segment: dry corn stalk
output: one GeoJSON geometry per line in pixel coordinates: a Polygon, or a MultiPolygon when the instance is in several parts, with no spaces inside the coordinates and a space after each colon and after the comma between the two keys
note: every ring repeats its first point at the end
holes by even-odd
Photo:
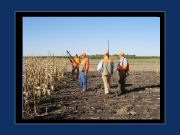
{"type": "Polygon", "coordinates": [[[29,115],[30,109],[30,100],[32,104],[33,102],[33,108],[31,107],[32,110],[34,110],[34,114],[37,115],[38,113],[38,105],[41,98],[43,97],[46,99],[51,96],[52,91],[56,88],[56,86],[61,79],[63,78],[64,74],[65,71],[66,73],[66,66],[67,64],[61,60],[58,59],[54,57],[40,58],[32,56],[32,57],[27,58],[25,59],[24,57],[24,67],[23,74],[24,84],[23,82],[24,88],[23,98],[24,100],[24,109],[23,111],[28,115],[29,115]]]}

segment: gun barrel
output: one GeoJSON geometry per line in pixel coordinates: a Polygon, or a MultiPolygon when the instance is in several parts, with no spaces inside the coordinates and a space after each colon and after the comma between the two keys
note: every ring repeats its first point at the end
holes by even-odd
{"type": "MultiPolygon", "coordinates": [[[[109,39],[108,41],[108,55],[109,53],[109,39]]],[[[109,54],[108,57],[110,56],[109,54]]]]}
{"type": "Polygon", "coordinates": [[[70,56],[68,57],[71,63],[73,62],[76,63],[77,66],[77,63],[71,55],[69,51],[67,49],[67,54],[70,56]]]}

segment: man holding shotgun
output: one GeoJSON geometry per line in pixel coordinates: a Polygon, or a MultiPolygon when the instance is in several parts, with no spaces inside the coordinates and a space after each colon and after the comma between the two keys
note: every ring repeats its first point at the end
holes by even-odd
{"type": "Polygon", "coordinates": [[[79,75],[79,71],[80,59],[77,53],[74,59],[69,52],[68,50],[67,53],[69,56],[70,57],[68,57],[70,61],[72,64],[72,72],[73,78],[74,78],[78,79],[79,75]],[[75,72],[75,70],[77,70],[76,75],[74,74],[75,72]]]}
{"type": "Polygon", "coordinates": [[[72,64],[73,68],[72,69],[72,74],[74,77],[74,73],[76,69],[77,71],[75,76],[77,80],[79,76],[79,71],[80,59],[78,55],[76,53],[76,55],[72,64]]]}
{"type": "Polygon", "coordinates": [[[110,84],[111,80],[112,73],[113,75],[114,64],[113,60],[110,58],[109,57],[109,52],[105,52],[104,55],[104,59],[102,59],[98,65],[97,71],[98,69],[99,73],[100,71],[102,75],[103,84],[104,83],[105,94],[108,98],[108,94],[111,92],[110,84]]]}
{"type": "Polygon", "coordinates": [[[108,95],[111,91],[110,85],[111,81],[111,76],[113,75],[114,63],[112,59],[110,58],[109,51],[109,40],[108,42],[108,51],[104,53],[104,59],[103,59],[99,62],[97,70],[102,74],[102,79],[104,84],[105,94],[107,98],[108,96],[108,95]]]}

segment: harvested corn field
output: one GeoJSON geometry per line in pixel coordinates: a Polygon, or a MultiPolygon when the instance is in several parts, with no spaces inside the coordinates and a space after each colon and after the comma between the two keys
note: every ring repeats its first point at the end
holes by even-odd
{"type": "MultiPolygon", "coordinates": [[[[28,101],[24,95],[24,99],[25,97],[24,119],[39,120],[60,120],[64,119],[69,120],[84,120],[82,119],[90,120],[94,119],[101,120],[114,120],[145,119],[160,119],[160,79],[159,60],[155,60],[150,61],[156,64],[150,64],[148,59],[147,62],[148,66],[140,65],[140,61],[139,64],[138,69],[134,68],[138,63],[138,60],[134,60],[130,61],[132,67],[129,75],[126,80],[126,90],[127,92],[123,95],[119,95],[115,92],[118,91],[118,83],[117,76],[115,71],[111,79],[111,93],[108,98],[104,96],[104,88],[102,79],[99,73],[95,70],[97,66],[97,60],[92,60],[92,64],[90,68],[90,72],[88,74],[88,90],[83,93],[79,85],[79,80],[74,80],[72,76],[67,67],[70,67],[68,62],[63,60],[65,64],[60,64],[58,63],[59,59],[54,61],[52,58],[50,63],[57,63],[51,65],[53,69],[59,69],[63,68],[63,70],[53,70],[53,72],[48,71],[50,78],[52,77],[52,79],[46,79],[46,81],[40,79],[30,87],[30,85],[26,91],[31,91],[31,99],[29,95],[28,101]],[[46,88],[41,88],[44,83],[47,85],[47,90],[49,90],[51,94],[43,94],[43,90],[46,88]],[[34,91],[42,91],[39,97],[34,91]],[[157,68],[149,68],[149,65],[152,65],[157,68]],[[61,74],[57,75],[57,71],[61,72],[61,74]],[[58,64],[62,67],[53,66],[58,64]],[[37,90],[37,85],[39,89],[37,90]]],[[[42,67],[39,65],[45,65],[40,63],[37,67],[42,67]]]]}

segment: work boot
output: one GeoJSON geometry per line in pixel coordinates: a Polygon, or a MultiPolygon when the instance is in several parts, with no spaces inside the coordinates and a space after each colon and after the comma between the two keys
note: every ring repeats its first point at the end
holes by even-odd
{"type": "Polygon", "coordinates": [[[81,93],[84,93],[86,91],[82,90],[81,89],[81,93]]]}
{"type": "Polygon", "coordinates": [[[119,83],[118,86],[118,90],[120,95],[125,94],[125,88],[122,87],[122,84],[119,83]]]}
{"type": "Polygon", "coordinates": [[[119,95],[121,95],[125,94],[125,91],[124,90],[120,90],[119,95]]]}
{"type": "Polygon", "coordinates": [[[86,92],[86,89],[83,89],[82,92],[86,92]]]}

